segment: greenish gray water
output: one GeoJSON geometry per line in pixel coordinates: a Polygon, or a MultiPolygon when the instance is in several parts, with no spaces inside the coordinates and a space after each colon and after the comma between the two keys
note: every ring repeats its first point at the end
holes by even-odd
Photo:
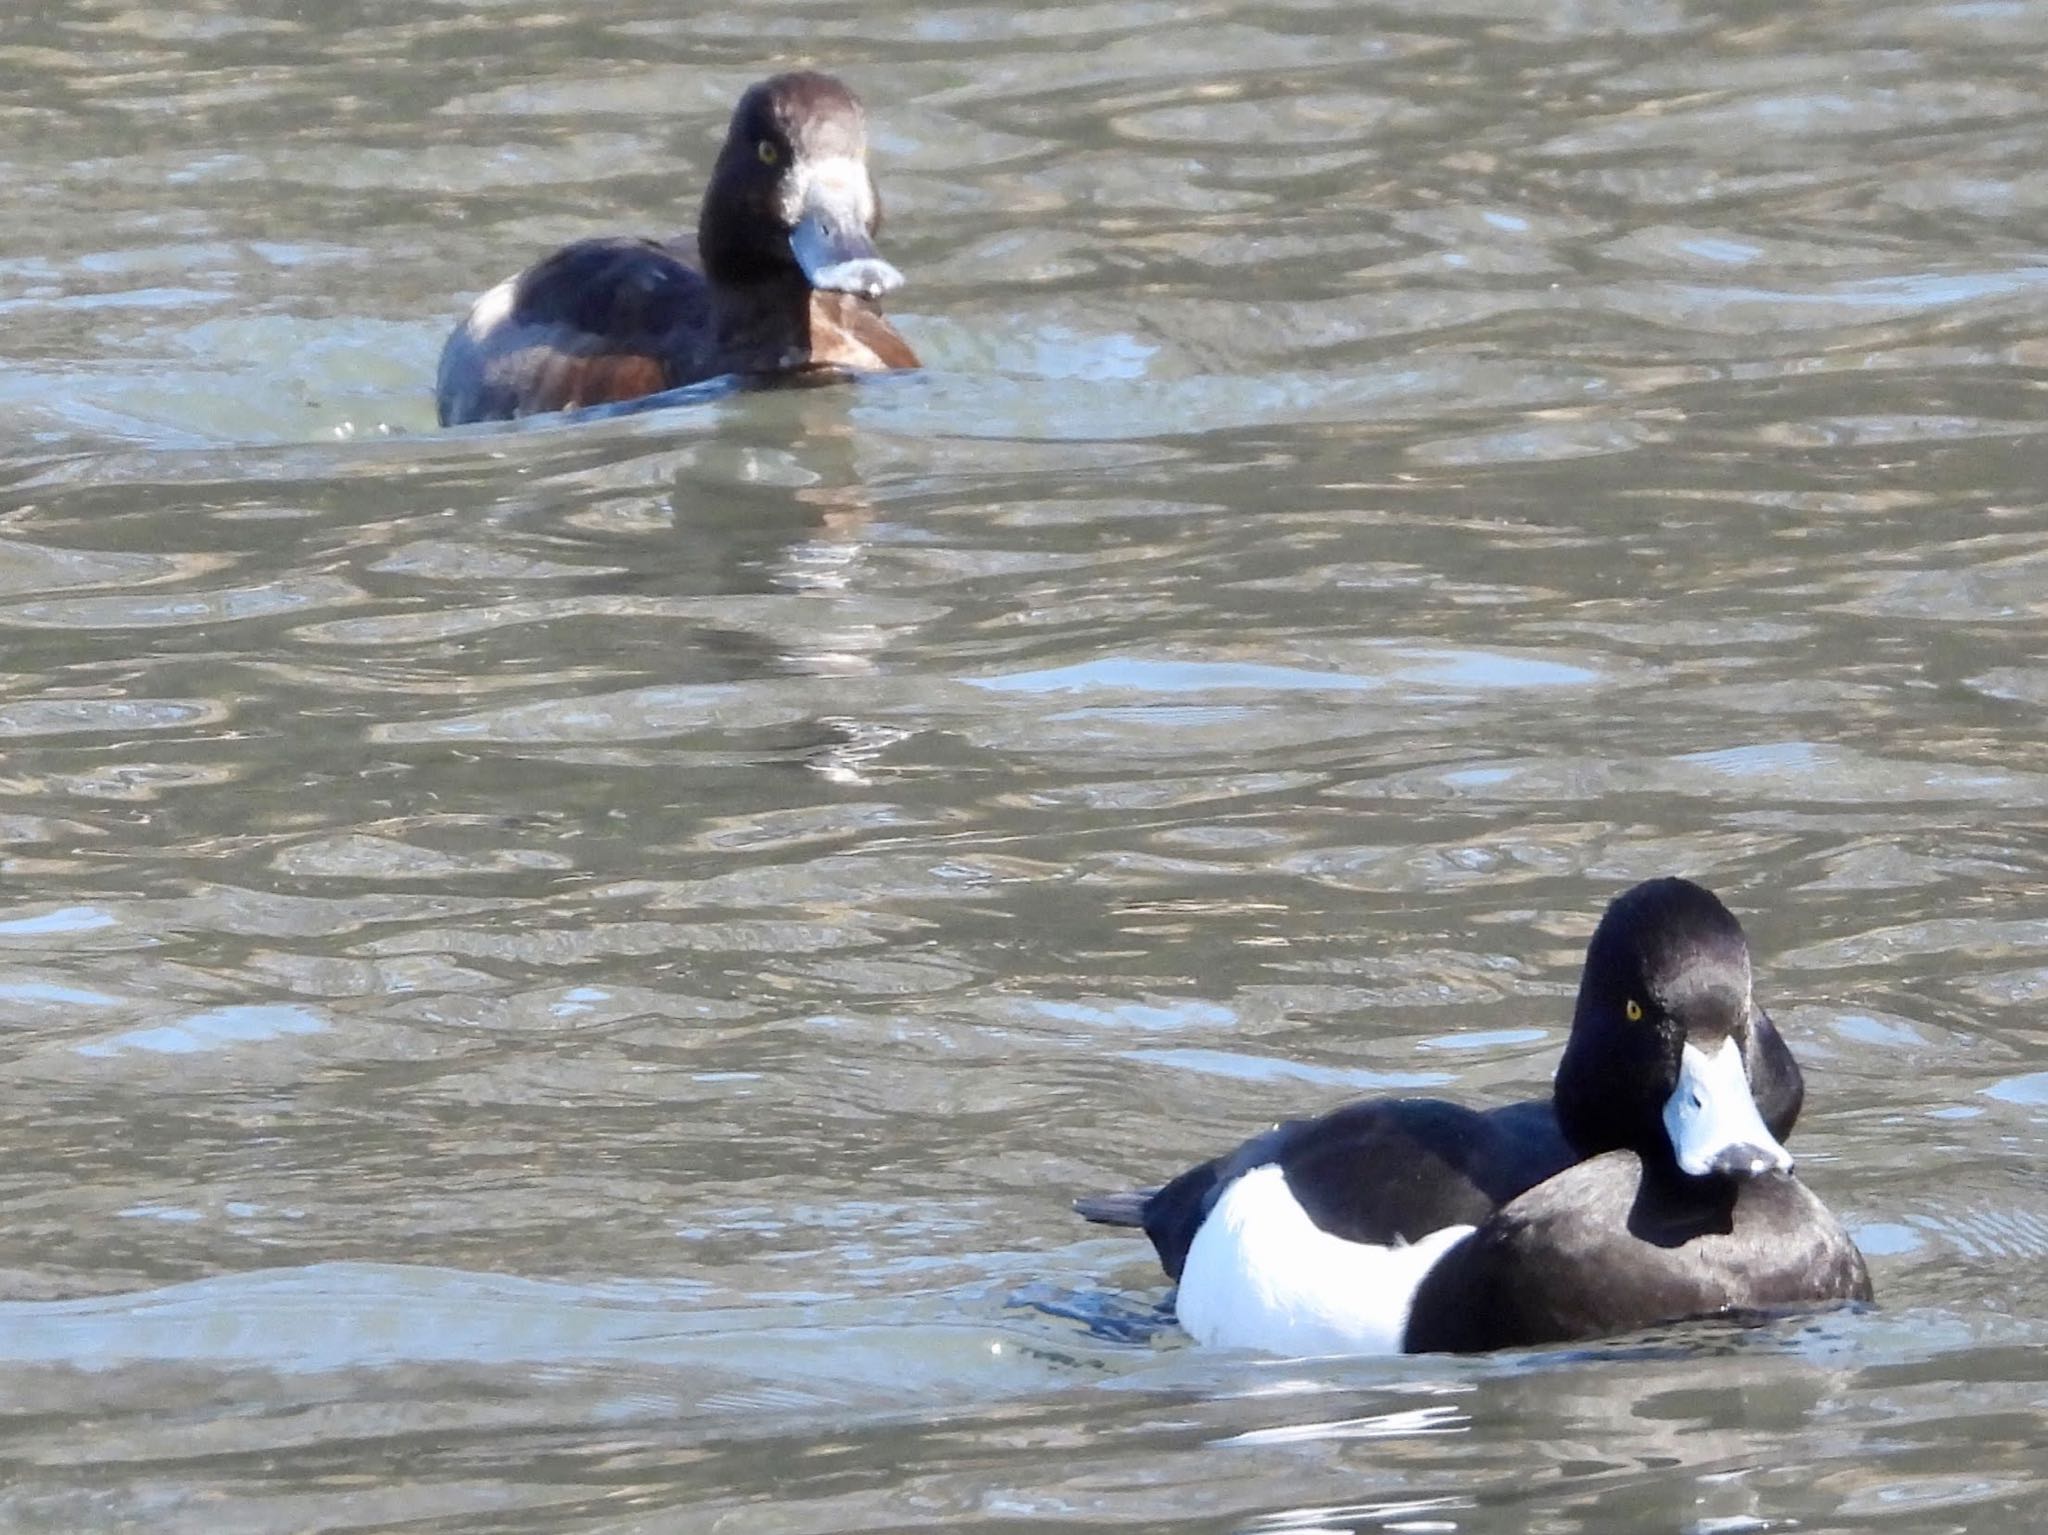
{"type": "Polygon", "coordinates": [[[696,16],[674,5],[197,2],[145,9],[75,0],[27,8],[0,31],[9,227],[0,244],[0,1005],[0,1528],[182,1531],[1125,1530],[2032,1530],[2046,1486],[2048,881],[2043,464],[2048,9],[2021,4],[1130,3],[1069,7],[759,4],[696,16]],[[1286,1115],[1383,1088],[1489,1099],[1544,1090],[1590,924],[1626,882],[1671,870],[1708,880],[1746,919],[1767,1002],[1809,1070],[1801,1163],[1871,1257],[1877,1311],[1487,1360],[1265,1361],[1202,1354],[1149,1322],[1162,1290],[1142,1245],[1076,1222],[1069,1194],[1153,1179],[1286,1115]],[[750,78],[796,60],[837,68],[869,99],[917,375],[525,431],[432,432],[428,385],[441,335],[471,294],[559,239],[684,225],[729,102],[750,78]]]}

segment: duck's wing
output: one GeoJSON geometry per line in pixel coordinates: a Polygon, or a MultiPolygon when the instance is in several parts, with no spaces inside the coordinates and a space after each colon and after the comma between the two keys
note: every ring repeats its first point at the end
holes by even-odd
{"type": "Polygon", "coordinates": [[[711,322],[707,284],[678,248],[642,238],[599,238],[568,245],[481,296],[444,345],[438,374],[437,401],[442,425],[492,420],[636,398],[689,382],[687,360],[694,339],[707,333],[711,322]]]}
{"type": "Polygon", "coordinates": [[[1576,1160],[1547,1101],[1520,1103],[1484,1112],[1435,1099],[1374,1100],[1341,1109],[1290,1137],[1277,1159],[1293,1194],[1318,1229],[1347,1240],[1378,1245],[1417,1241],[1447,1226],[1474,1223],[1576,1160]]]}
{"type": "Polygon", "coordinates": [[[1189,1170],[1155,1192],[1094,1196],[1075,1205],[1090,1220],[1145,1228],[1169,1276],[1178,1280],[1192,1241],[1225,1187],[1256,1167],[1278,1165],[1294,1198],[1318,1228],[1341,1239],[1382,1246],[1417,1241],[1446,1226],[1479,1222],[1507,1201],[1576,1160],[1548,1103],[1516,1104],[1486,1114],[1436,1100],[1376,1100],[1347,1106],[1319,1119],[1283,1122],[1226,1154],[1189,1170]]]}

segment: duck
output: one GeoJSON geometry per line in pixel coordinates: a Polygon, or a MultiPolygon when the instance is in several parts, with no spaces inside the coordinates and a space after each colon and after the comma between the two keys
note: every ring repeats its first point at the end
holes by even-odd
{"type": "Polygon", "coordinates": [[[436,392],[443,427],[627,401],[730,374],[757,380],[814,379],[919,366],[915,352],[882,314],[878,301],[905,281],[874,245],[882,211],[867,159],[866,114],[857,96],[835,76],[801,69],[752,84],[740,97],[706,187],[694,240],[595,236],[566,245],[480,295],[450,334],[439,358],[436,392]]]}
{"type": "Polygon", "coordinates": [[[1144,1229],[1172,1281],[1176,1320],[1199,1344],[1285,1355],[1467,1353],[1585,1341],[1693,1319],[1872,1299],[1868,1266],[1845,1229],[1798,1177],[1785,1144],[1804,1104],[1804,1077],[1780,1031],[1753,998],[1750,952],[1741,924],[1712,891],[1681,877],[1637,883],[1610,902],[1589,940],[1571,1026],[1548,1098],[1477,1109],[1437,1099],[1375,1099],[1278,1125],[1152,1190],[1088,1196],[1073,1202],[1087,1220],[1144,1229]]]}

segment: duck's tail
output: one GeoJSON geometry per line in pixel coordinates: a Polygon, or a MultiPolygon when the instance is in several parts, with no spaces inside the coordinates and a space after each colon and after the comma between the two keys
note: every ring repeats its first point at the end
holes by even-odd
{"type": "Polygon", "coordinates": [[[1113,1226],[1138,1228],[1144,1225],[1146,1206],[1157,1190],[1134,1190],[1123,1192],[1081,1196],[1073,1200],[1073,1209],[1088,1221],[1113,1226]]]}

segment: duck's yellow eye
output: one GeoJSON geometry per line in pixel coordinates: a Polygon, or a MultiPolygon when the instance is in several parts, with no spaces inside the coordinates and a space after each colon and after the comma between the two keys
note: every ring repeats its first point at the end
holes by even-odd
{"type": "Polygon", "coordinates": [[[1644,1015],[1641,1005],[1635,999],[1631,998],[1626,1001],[1625,1011],[1627,1019],[1632,1022],[1640,1021],[1644,1015]]]}
{"type": "Polygon", "coordinates": [[[774,142],[767,140],[757,141],[757,156],[764,165],[773,166],[778,163],[780,156],[778,147],[774,142]]]}

